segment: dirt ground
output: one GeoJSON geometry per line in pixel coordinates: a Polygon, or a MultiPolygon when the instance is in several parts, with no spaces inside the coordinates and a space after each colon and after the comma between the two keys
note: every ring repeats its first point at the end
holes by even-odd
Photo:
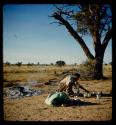
{"type": "MultiPolygon", "coordinates": [[[[25,97],[20,99],[10,99],[7,97],[4,98],[4,118],[5,120],[16,121],[102,121],[111,120],[112,118],[112,97],[101,97],[100,100],[97,100],[96,97],[89,98],[85,98],[85,101],[83,97],[78,98],[87,102],[96,103],[94,104],[83,106],[78,106],[60,107],[54,107],[46,105],[44,102],[48,94],[49,93],[46,93],[38,96],[29,97],[25,97]]],[[[96,87],[96,91],[102,89],[100,83],[100,82],[91,81],[91,89],[93,88],[94,90],[96,87]],[[96,86],[95,84],[96,82],[96,86]]],[[[110,83],[105,81],[101,81],[101,84],[107,86],[107,91],[111,90],[110,89],[110,87],[108,87],[110,83]]],[[[84,82],[83,80],[83,86],[85,81],[84,82]]],[[[54,90],[52,89],[51,89],[52,91],[54,90]]]]}
{"type": "MultiPolygon", "coordinates": [[[[3,101],[4,111],[4,120],[7,121],[108,121],[112,120],[112,97],[101,97],[100,100],[97,100],[96,97],[87,98],[79,97],[78,98],[87,102],[91,102],[91,104],[90,105],[82,106],[70,106],[66,107],[60,106],[62,107],[57,107],[49,106],[45,104],[45,100],[49,93],[53,92],[53,91],[57,90],[58,86],[59,85],[46,85],[39,88],[41,90],[47,90],[47,92],[41,95],[29,97],[26,97],[18,99],[9,99],[8,97],[4,97],[4,103],[3,101]]],[[[106,80],[99,80],[85,81],[81,81],[80,79],[80,84],[81,84],[85,87],[91,91],[97,91],[95,92],[101,91],[104,93],[109,93],[112,89],[112,83],[111,72],[106,72],[106,75],[110,77],[106,80]]]]}

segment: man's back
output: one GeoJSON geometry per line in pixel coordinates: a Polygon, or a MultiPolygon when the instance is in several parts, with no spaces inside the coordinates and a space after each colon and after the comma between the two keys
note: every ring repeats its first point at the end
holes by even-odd
{"type": "Polygon", "coordinates": [[[63,83],[67,85],[68,87],[69,83],[75,83],[76,81],[76,77],[73,75],[69,75],[67,76],[62,80],[60,81],[61,85],[63,83]]]}
{"type": "Polygon", "coordinates": [[[77,82],[77,77],[73,75],[70,75],[66,76],[62,81],[61,79],[60,84],[59,91],[61,92],[65,91],[66,92],[70,95],[73,95],[74,93],[72,90],[72,86],[75,86],[77,88],[76,86],[77,82]]]}

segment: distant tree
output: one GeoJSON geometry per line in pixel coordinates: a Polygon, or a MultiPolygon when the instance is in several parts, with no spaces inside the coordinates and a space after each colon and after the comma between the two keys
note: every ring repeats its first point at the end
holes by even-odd
{"type": "Polygon", "coordinates": [[[11,65],[11,63],[7,61],[5,64],[6,65],[11,65]]]}
{"type": "Polygon", "coordinates": [[[30,62],[26,65],[29,66],[33,66],[34,64],[35,63],[30,63],[30,62]]]}
{"type": "Polygon", "coordinates": [[[98,79],[97,80],[104,78],[103,73],[103,64],[104,54],[106,49],[109,42],[112,38],[112,8],[110,4],[100,4],[96,3],[98,4],[73,4],[55,5],[56,9],[56,10],[51,16],[56,20],[55,24],[56,23],[65,27],[71,35],[79,44],[87,57],[89,59],[95,60],[94,73],[94,79],[98,79]],[[94,53],[91,53],[87,45],[87,43],[83,38],[84,35],[88,35],[92,37],[93,46],[95,53],[95,55],[92,54],[94,53]]]}
{"type": "Polygon", "coordinates": [[[103,64],[106,65],[107,65],[107,63],[103,64]]]}
{"type": "Polygon", "coordinates": [[[74,66],[78,65],[76,64],[78,63],[74,63],[74,66]]]}
{"type": "Polygon", "coordinates": [[[16,64],[19,68],[22,64],[22,62],[17,62],[16,64]]]}
{"type": "Polygon", "coordinates": [[[61,61],[56,61],[56,65],[61,67],[67,64],[65,62],[60,60],[61,61]]]}
{"type": "Polygon", "coordinates": [[[39,61],[38,63],[37,61],[37,65],[40,65],[39,61]]]}
{"type": "Polygon", "coordinates": [[[49,64],[52,66],[55,64],[51,63],[49,64]]]}

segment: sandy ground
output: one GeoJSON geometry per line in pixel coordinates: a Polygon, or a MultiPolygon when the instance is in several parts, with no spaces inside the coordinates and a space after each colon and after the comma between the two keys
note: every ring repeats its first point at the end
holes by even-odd
{"type": "MultiPolygon", "coordinates": [[[[58,107],[54,107],[46,105],[45,102],[44,102],[49,93],[56,91],[58,87],[58,85],[45,85],[43,86],[37,88],[37,89],[47,91],[44,94],[36,96],[28,97],[17,99],[9,99],[8,97],[4,97],[3,100],[4,120],[7,121],[108,121],[112,120],[112,97],[101,97],[100,100],[98,100],[94,97],[90,98],[86,98],[85,101],[89,102],[94,103],[94,104],[83,106],[79,105],[81,106],[58,107]]],[[[112,69],[107,66],[105,67],[107,67],[105,71],[104,70],[104,75],[108,77],[108,79],[106,80],[101,80],[83,81],[79,81],[81,85],[83,85],[87,89],[91,91],[97,91],[95,92],[101,91],[104,93],[110,93],[110,92],[112,89],[112,69]]],[[[4,78],[8,80],[11,80],[10,72],[9,74],[5,74],[4,78]]],[[[13,75],[12,80],[19,78],[15,76],[19,73],[13,75]]],[[[84,100],[83,96],[78,99],[84,100]]],[[[26,79],[30,77],[25,76],[25,80],[26,79]]],[[[22,77],[20,75],[20,77],[21,79],[22,77]]],[[[23,77],[24,75],[24,74],[22,75],[23,77]]]]}
{"type": "MultiPolygon", "coordinates": [[[[100,100],[98,100],[94,97],[90,98],[85,98],[85,99],[82,97],[78,98],[85,101],[93,103],[95,104],[92,104],[84,106],[78,106],[60,107],[54,107],[46,105],[44,102],[48,94],[48,93],[43,94],[38,96],[28,97],[17,99],[12,100],[7,97],[4,98],[4,119],[10,121],[104,121],[111,120],[112,118],[112,97],[101,97],[100,100]]],[[[87,87],[91,90],[93,89],[94,90],[98,91],[103,90],[104,86],[106,90],[101,92],[109,92],[111,89],[111,82],[108,80],[104,80],[106,81],[93,81],[89,82],[85,81],[81,81],[82,84],[87,87]],[[102,83],[102,88],[101,86],[102,83]]],[[[55,85],[53,89],[53,87],[51,87],[51,91],[53,91],[54,88],[55,90],[55,85]]],[[[49,87],[50,89],[50,86],[46,86],[49,87]]]]}

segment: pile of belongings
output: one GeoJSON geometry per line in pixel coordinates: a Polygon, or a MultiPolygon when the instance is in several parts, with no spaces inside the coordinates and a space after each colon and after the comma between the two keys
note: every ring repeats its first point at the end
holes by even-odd
{"type": "Polygon", "coordinates": [[[50,93],[45,100],[45,103],[50,106],[68,106],[77,105],[84,104],[83,101],[82,101],[79,99],[70,99],[68,95],[64,92],[53,92],[55,93],[50,93]]]}
{"type": "Polygon", "coordinates": [[[16,86],[14,87],[9,88],[6,95],[11,98],[15,98],[13,99],[17,98],[24,97],[33,96],[40,95],[44,92],[40,90],[34,90],[29,88],[29,86],[16,86]]]}

